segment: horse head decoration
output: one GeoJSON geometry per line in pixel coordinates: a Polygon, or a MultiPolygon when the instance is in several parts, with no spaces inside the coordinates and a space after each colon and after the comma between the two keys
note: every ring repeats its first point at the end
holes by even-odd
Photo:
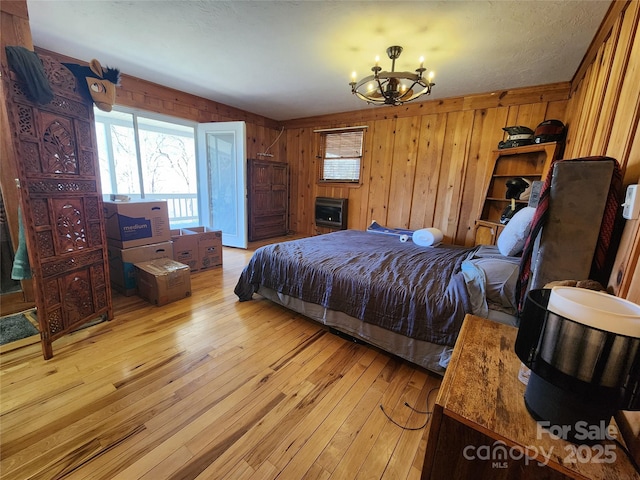
{"type": "Polygon", "coordinates": [[[78,80],[80,92],[87,99],[94,102],[97,108],[110,113],[115,102],[115,87],[120,85],[120,70],[112,68],[103,68],[98,60],[92,59],[88,66],[67,63],[63,63],[74,75],[78,80]]]}

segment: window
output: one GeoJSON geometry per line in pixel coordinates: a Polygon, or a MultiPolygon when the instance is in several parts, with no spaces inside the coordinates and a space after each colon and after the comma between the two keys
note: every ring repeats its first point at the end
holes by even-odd
{"type": "Polygon", "coordinates": [[[199,225],[197,174],[196,170],[195,123],[180,122],[174,119],[119,109],[106,112],[94,108],[97,141],[103,198],[108,199],[111,194],[122,194],[134,199],[167,200],[171,228],[178,228],[199,225]]]}
{"type": "Polygon", "coordinates": [[[349,130],[325,132],[322,133],[322,163],[320,173],[320,182],[360,183],[360,176],[364,129],[359,130],[349,130]]]}

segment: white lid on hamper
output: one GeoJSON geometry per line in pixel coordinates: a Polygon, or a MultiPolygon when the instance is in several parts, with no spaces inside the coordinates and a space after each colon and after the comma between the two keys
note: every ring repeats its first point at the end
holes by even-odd
{"type": "Polygon", "coordinates": [[[581,288],[556,286],[552,288],[548,303],[547,310],[556,314],[584,325],[625,336],[640,338],[640,306],[627,300],[605,293],[581,288]]]}

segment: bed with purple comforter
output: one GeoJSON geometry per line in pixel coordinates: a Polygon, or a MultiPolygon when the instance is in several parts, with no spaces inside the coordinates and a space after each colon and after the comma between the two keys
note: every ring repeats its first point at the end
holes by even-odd
{"type": "Polygon", "coordinates": [[[541,195],[543,214],[532,208],[524,208],[515,214],[501,232],[496,245],[468,248],[452,246],[422,247],[410,241],[401,242],[398,236],[375,233],[368,231],[343,231],[271,245],[258,249],[242,273],[235,290],[241,301],[249,300],[256,293],[320,322],[433,371],[442,372],[447,364],[465,314],[471,313],[512,325],[518,325],[516,292],[521,267],[529,265],[526,257],[520,266],[522,247],[531,244],[531,276],[526,288],[541,288],[551,280],[588,279],[593,265],[602,266],[593,252],[601,253],[611,234],[608,212],[616,212],[615,192],[619,182],[617,163],[607,156],[554,162],[541,195]],[[577,209],[574,199],[584,190],[595,193],[577,209]]]}
{"type": "Polygon", "coordinates": [[[351,230],[345,230],[317,236],[268,245],[257,249],[239,278],[234,291],[241,301],[250,301],[256,293],[337,330],[436,372],[444,371],[465,315],[479,312],[474,308],[478,303],[469,279],[469,263],[480,247],[466,247],[447,245],[432,247],[419,246],[410,241],[402,243],[397,236],[351,230]]]}
{"type": "Polygon", "coordinates": [[[402,243],[396,237],[351,230],[345,230],[324,235],[270,245],[258,249],[238,281],[235,291],[241,301],[250,300],[260,286],[343,313],[402,335],[438,344],[452,346],[465,315],[471,308],[460,265],[475,249],[451,246],[421,247],[410,242],[402,243]]]}

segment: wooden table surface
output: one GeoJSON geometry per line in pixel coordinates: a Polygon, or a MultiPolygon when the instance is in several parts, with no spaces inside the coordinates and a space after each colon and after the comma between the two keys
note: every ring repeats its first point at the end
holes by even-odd
{"type": "Polygon", "coordinates": [[[512,447],[525,449],[527,455],[572,478],[599,479],[632,479],[639,478],[622,450],[612,441],[590,446],[584,445],[580,446],[552,436],[535,421],[526,408],[524,401],[525,385],[517,379],[521,363],[514,350],[517,328],[474,316],[468,314],[460,332],[453,355],[442,383],[436,402],[442,409],[443,414],[493,439],[504,442],[508,449],[512,447]]]}

